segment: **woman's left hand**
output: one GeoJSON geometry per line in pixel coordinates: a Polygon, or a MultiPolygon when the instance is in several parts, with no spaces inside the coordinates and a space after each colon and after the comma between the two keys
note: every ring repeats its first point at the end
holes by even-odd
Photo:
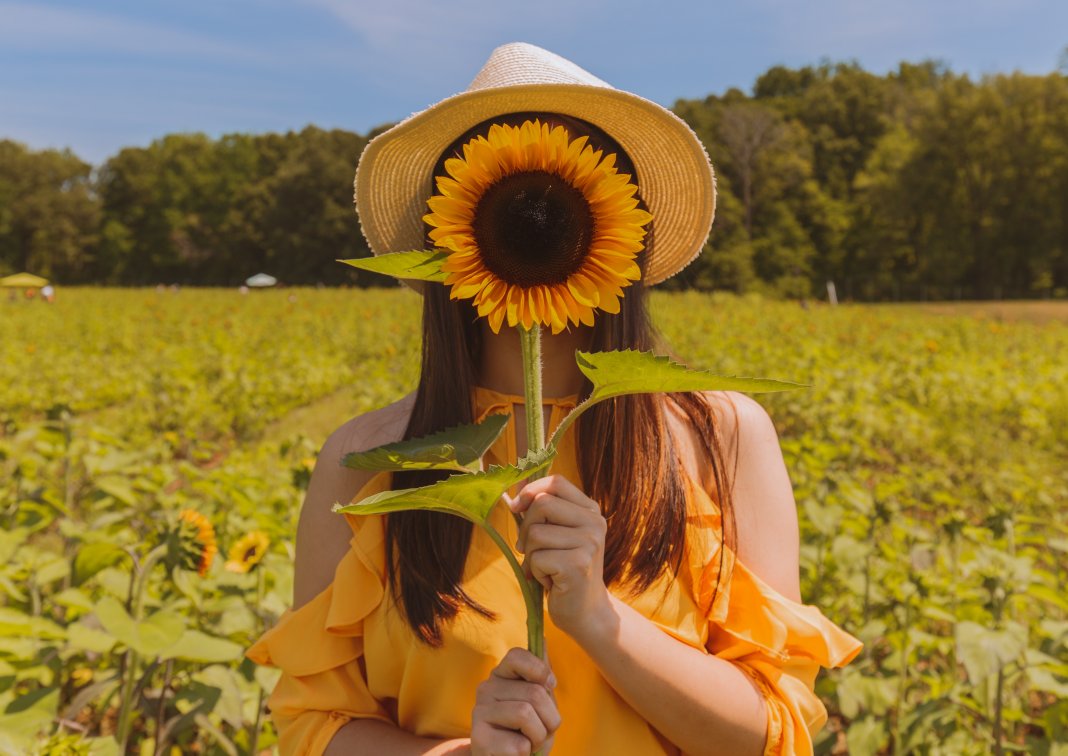
{"type": "Polygon", "coordinates": [[[524,567],[528,575],[537,580],[547,592],[549,613],[557,627],[577,639],[598,629],[600,621],[612,612],[611,598],[603,580],[604,549],[607,525],[598,505],[562,475],[551,475],[527,484],[514,499],[506,499],[513,512],[523,514],[516,548],[525,555],[524,567]]]}

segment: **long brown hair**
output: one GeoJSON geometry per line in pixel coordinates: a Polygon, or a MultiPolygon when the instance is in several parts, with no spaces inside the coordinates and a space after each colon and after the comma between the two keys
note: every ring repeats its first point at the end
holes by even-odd
{"type": "MultiPolygon", "coordinates": [[[[710,465],[715,495],[723,513],[721,536],[734,541],[733,510],[715,411],[700,394],[676,393],[664,395],[643,394],[620,397],[594,405],[577,422],[576,455],[584,491],[601,504],[609,526],[605,546],[604,578],[606,585],[625,585],[634,595],[648,588],[667,570],[677,575],[685,552],[687,515],[686,475],[668,424],[666,402],[673,402],[690,420],[700,444],[700,461],[710,465]]],[[[386,556],[390,591],[416,635],[433,647],[442,644],[441,627],[465,607],[490,618],[494,614],[464,592],[462,577],[474,526],[464,519],[441,513],[411,511],[387,516],[386,556]]],[[[466,300],[450,300],[445,286],[424,286],[421,374],[405,438],[414,438],[473,420],[471,401],[456,401],[456,397],[471,397],[477,382],[482,337],[476,311],[466,300]]],[[[663,344],[648,316],[645,287],[638,282],[627,289],[618,314],[599,313],[592,331],[593,351],[625,349],[663,351],[663,344]]],[[[633,165],[617,142],[595,126],[579,119],[550,115],[549,120],[563,123],[573,134],[588,134],[592,146],[616,153],[618,170],[636,176],[633,165]]],[[[448,475],[432,471],[404,471],[393,475],[394,489],[426,485],[448,475]]],[[[486,132],[488,121],[459,136],[443,153],[432,175],[442,174],[444,161],[475,134],[486,132]]],[[[491,122],[519,122],[536,114],[519,113],[495,118],[491,122]]],[[[587,380],[581,393],[584,399],[593,388],[587,380]]],[[[645,243],[651,246],[655,220],[645,243]]],[[[644,268],[645,255],[639,255],[639,264],[644,268]]]]}

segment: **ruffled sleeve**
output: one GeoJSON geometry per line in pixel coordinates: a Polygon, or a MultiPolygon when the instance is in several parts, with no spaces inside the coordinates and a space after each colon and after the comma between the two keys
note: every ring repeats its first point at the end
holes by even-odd
{"type": "MultiPolygon", "coordinates": [[[[827,723],[827,710],[815,691],[815,680],[821,667],[843,667],[855,658],[864,646],[861,642],[829,620],[816,605],[800,604],[785,597],[762,580],[739,560],[729,547],[718,545],[690,557],[695,596],[708,621],[707,649],[713,654],[735,664],[750,678],[762,693],[766,701],[767,725],[764,756],[796,756],[813,754],[813,738],[827,723]],[[721,571],[727,578],[716,588],[716,582],[721,571]]],[[[719,533],[719,509],[705,496],[699,507],[698,525],[707,543],[711,533],[719,533]]]]}
{"type": "MultiPolygon", "coordinates": [[[[351,719],[370,718],[393,722],[388,713],[370,693],[365,678],[363,659],[363,621],[380,603],[384,594],[384,583],[380,565],[384,565],[384,529],[380,517],[346,517],[354,531],[349,550],[337,566],[333,582],[320,594],[299,609],[286,611],[275,626],[267,632],[246,652],[246,656],[258,664],[277,667],[283,672],[267,702],[278,733],[280,756],[320,756],[339,729],[351,719]]],[[[385,488],[385,483],[375,478],[360,493],[366,495],[385,488]]]]}

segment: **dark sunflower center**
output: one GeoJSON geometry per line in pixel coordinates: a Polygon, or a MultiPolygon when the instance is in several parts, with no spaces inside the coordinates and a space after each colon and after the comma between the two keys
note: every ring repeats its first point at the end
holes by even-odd
{"type": "Polygon", "coordinates": [[[245,552],[243,556],[242,561],[248,561],[255,557],[257,553],[257,546],[253,546],[248,548],[245,552]]]}
{"type": "Polygon", "coordinates": [[[486,268],[503,281],[520,286],[563,283],[571,273],[580,268],[589,251],[594,232],[594,223],[589,204],[581,192],[557,175],[542,171],[530,171],[505,176],[485,191],[476,208],[473,226],[474,236],[486,268]]]}

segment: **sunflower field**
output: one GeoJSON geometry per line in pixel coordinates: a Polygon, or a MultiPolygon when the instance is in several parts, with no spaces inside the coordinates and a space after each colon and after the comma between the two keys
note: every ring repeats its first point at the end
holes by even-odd
{"type": "MultiPolygon", "coordinates": [[[[0,302],[0,754],[270,754],[276,737],[263,709],[274,672],[243,659],[243,650],[290,605],[296,520],[318,449],[330,431],[355,415],[390,402],[414,388],[418,364],[418,299],[409,290],[255,290],[62,289],[55,303],[0,302]]],[[[688,365],[724,374],[778,378],[812,385],[803,391],[759,396],[778,428],[796,496],[801,527],[802,596],[866,645],[847,668],[822,672],[816,686],[831,718],[816,740],[819,754],[1068,754],[1068,382],[1068,306],[829,306],[692,293],[654,294],[653,312],[673,354],[688,365]]]]}

